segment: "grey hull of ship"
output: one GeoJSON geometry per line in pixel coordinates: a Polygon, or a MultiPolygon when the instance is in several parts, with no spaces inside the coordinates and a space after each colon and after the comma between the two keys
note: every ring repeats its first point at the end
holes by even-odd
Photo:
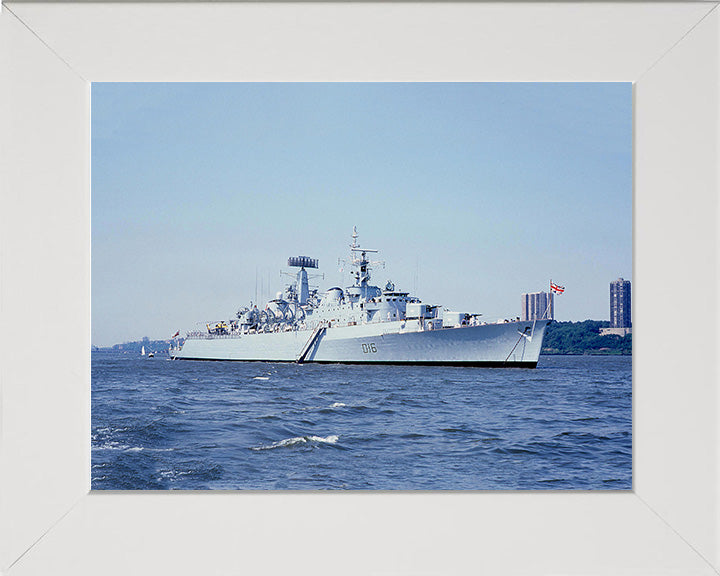
{"type": "MultiPolygon", "coordinates": [[[[544,334],[548,320],[532,322],[517,322],[419,331],[409,322],[391,322],[329,328],[321,332],[304,357],[303,362],[330,363],[459,365],[474,366],[509,366],[536,367],[544,334]]],[[[314,332],[310,330],[274,333],[214,336],[187,339],[181,350],[172,353],[177,359],[288,362],[297,362],[314,332]]]]}

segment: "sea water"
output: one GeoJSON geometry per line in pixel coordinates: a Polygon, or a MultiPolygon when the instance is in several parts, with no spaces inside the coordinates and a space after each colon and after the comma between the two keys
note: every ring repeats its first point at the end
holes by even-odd
{"type": "Polygon", "coordinates": [[[94,351],[92,358],[92,490],[151,489],[313,490],[322,489],[377,490],[466,490],[631,489],[631,358],[626,356],[541,356],[537,369],[506,369],[412,366],[378,366],[182,361],[94,351]]]}

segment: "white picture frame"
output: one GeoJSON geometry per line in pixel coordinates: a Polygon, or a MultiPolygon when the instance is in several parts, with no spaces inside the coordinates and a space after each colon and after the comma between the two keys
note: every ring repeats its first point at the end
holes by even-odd
{"type": "Polygon", "coordinates": [[[2,416],[0,498],[0,572],[13,576],[44,574],[225,574],[229,573],[298,574],[717,574],[720,569],[720,460],[717,311],[720,12],[714,2],[608,3],[386,3],[63,3],[6,2],[0,16],[0,374],[2,416]],[[90,492],[90,81],[634,81],[633,490],[628,492],[468,492],[408,493],[216,492],[210,493],[90,492]]]}

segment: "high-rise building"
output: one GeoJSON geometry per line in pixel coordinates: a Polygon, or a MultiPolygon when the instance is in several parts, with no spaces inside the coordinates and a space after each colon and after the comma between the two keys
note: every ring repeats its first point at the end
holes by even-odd
{"type": "Polygon", "coordinates": [[[631,282],[621,278],[610,283],[610,328],[632,328],[631,315],[631,282]]]}
{"type": "Polygon", "coordinates": [[[540,292],[528,293],[522,294],[521,305],[521,320],[525,321],[529,320],[550,319],[554,319],[554,296],[552,293],[540,292]]]}

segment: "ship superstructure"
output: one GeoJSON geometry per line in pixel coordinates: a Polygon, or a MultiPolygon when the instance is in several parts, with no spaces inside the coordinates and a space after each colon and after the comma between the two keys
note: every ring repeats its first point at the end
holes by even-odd
{"type": "Polygon", "coordinates": [[[484,322],[479,314],[449,311],[440,305],[432,305],[396,288],[391,280],[382,288],[371,284],[371,269],[376,263],[368,258],[379,250],[360,248],[355,227],[350,248],[350,263],[355,268],[353,285],[343,288],[335,285],[321,294],[309,284],[308,269],[318,269],[318,260],[305,256],[288,258],[288,267],[299,268],[292,283],[261,309],[255,304],[240,309],[234,319],[206,324],[206,331],[188,332],[182,347],[170,351],[171,356],[179,359],[395,364],[421,364],[536,367],[548,320],[484,322]]]}

